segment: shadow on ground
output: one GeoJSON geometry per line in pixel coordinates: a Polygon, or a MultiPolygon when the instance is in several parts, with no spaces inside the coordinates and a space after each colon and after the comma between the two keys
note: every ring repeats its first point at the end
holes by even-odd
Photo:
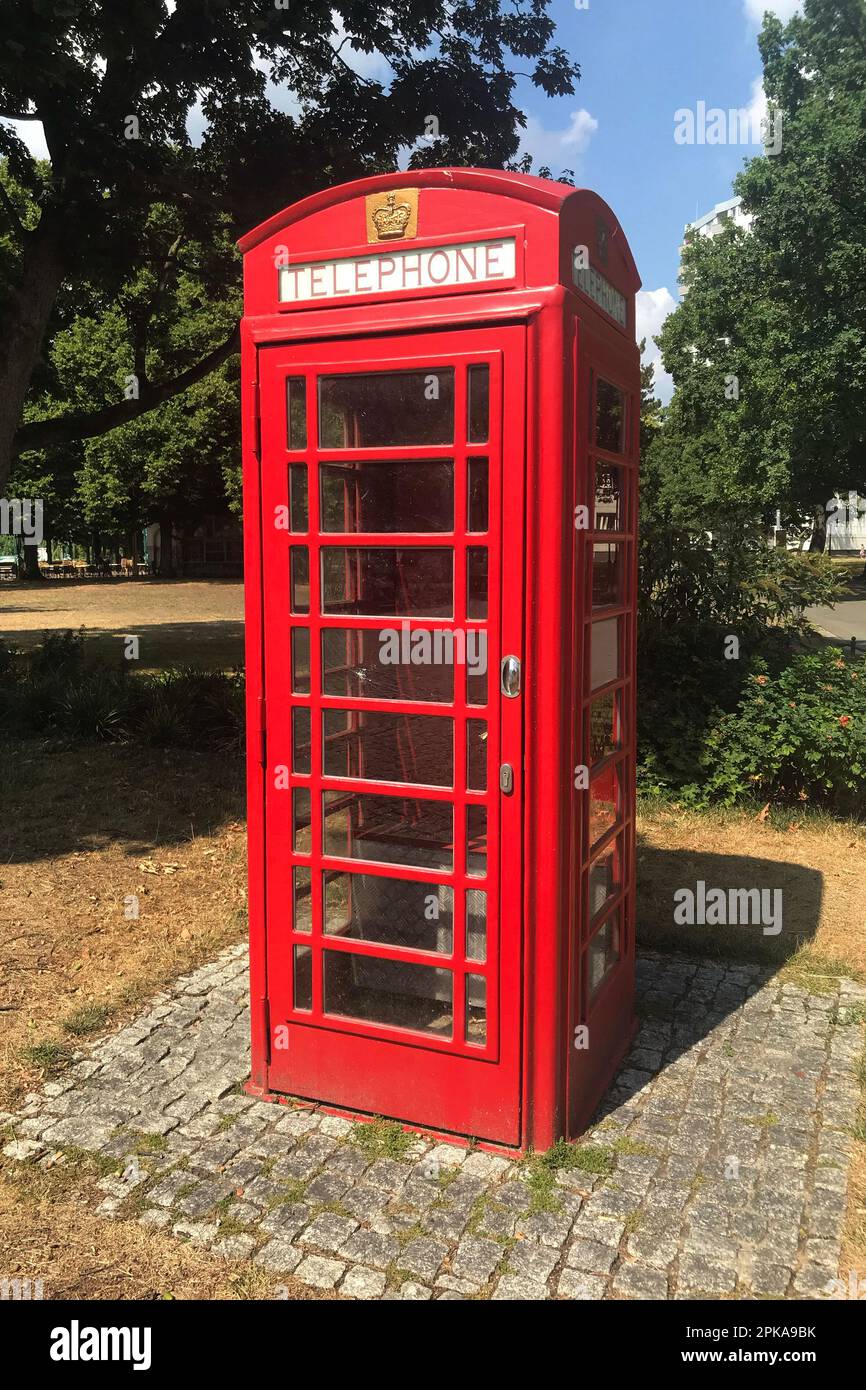
{"type": "Polygon", "coordinates": [[[163,846],[177,845],[229,822],[242,821],[245,815],[244,766],[242,755],[224,751],[201,753],[186,749],[141,748],[122,745],[76,743],[69,746],[35,740],[0,744],[0,786],[3,790],[0,814],[0,864],[45,862],[70,853],[98,849],[112,843],[121,845],[131,854],[146,854],[163,846]]]}
{"type": "MultiPolygon", "coordinates": [[[[825,883],[821,871],[788,861],[657,847],[639,836],[637,854],[637,948],[677,950],[700,956],[734,957],[778,966],[815,937],[820,920],[825,883]],[[674,895],[687,888],[698,900],[701,882],[707,895],[712,888],[724,890],[727,916],[730,912],[732,890],[758,890],[773,922],[747,921],[721,924],[681,923],[674,919],[680,899],[674,895]]],[[[737,916],[742,916],[742,904],[734,902],[737,916]]],[[[753,894],[751,908],[758,908],[753,894]]]]}

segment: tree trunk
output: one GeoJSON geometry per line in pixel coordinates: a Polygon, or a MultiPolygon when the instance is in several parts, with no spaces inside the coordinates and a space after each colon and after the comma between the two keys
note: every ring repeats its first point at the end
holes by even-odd
{"type": "Polygon", "coordinates": [[[63,257],[63,218],[61,209],[45,209],[36,231],[27,234],[23,254],[23,267],[20,282],[12,291],[7,308],[0,321],[0,496],[5,496],[14,454],[14,438],[20,423],[33,372],[39,361],[45,334],[65,269],[63,257]]]}
{"type": "Polygon", "coordinates": [[[158,575],[162,578],[169,578],[174,576],[172,537],[173,530],[171,517],[166,514],[161,514],[158,519],[160,537],[158,575]]]}
{"type": "Polygon", "coordinates": [[[24,562],[24,579],[31,580],[41,581],[43,577],[39,567],[38,547],[34,545],[25,544],[23,548],[24,562]]]}

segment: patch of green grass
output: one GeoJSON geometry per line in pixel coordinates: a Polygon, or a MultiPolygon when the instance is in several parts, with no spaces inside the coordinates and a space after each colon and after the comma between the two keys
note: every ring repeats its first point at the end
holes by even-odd
{"type": "Polygon", "coordinates": [[[449,1167],[441,1169],[436,1180],[438,1185],[441,1189],[446,1190],[458,1178],[460,1169],[457,1167],[449,1167]]]}
{"type": "Polygon", "coordinates": [[[635,1234],[641,1225],[643,1217],[642,1212],[636,1209],[628,1213],[625,1219],[624,1229],[626,1234],[635,1234]]]}
{"type": "Polygon", "coordinates": [[[99,1177],[118,1176],[124,1171],[124,1164],[121,1160],[93,1151],[72,1145],[59,1145],[58,1147],[67,1160],[67,1165],[71,1165],[81,1173],[98,1175],[99,1177]]]}
{"type": "Polygon", "coordinates": [[[235,1114],[226,1114],[221,1116],[215,1130],[215,1134],[219,1134],[231,1129],[236,1123],[239,1117],[235,1114]]]}
{"type": "Polygon", "coordinates": [[[557,1210],[561,1207],[556,1195],[557,1188],[556,1175],[559,1170],[570,1171],[578,1170],[592,1175],[606,1177],[614,1170],[614,1147],[594,1144],[576,1145],[560,1139],[545,1153],[528,1155],[522,1164],[532,1197],[530,1214],[557,1210]]]}
{"type": "Polygon", "coordinates": [[[828,1017],[832,1025],[844,1027],[866,1024],[866,1003],[860,1003],[842,1008],[834,1008],[828,1017]]]}
{"type": "Polygon", "coordinates": [[[816,995],[834,994],[840,979],[847,978],[862,981],[864,974],[843,959],[824,956],[807,944],[794,953],[780,970],[777,977],[780,982],[794,984],[808,993],[816,995]]]}
{"type": "Polygon", "coordinates": [[[486,1212],[489,1198],[486,1194],[481,1194],[475,1200],[470,1211],[469,1218],[467,1222],[466,1230],[469,1235],[476,1235],[486,1212]]]}
{"type": "Polygon", "coordinates": [[[197,1181],[192,1181],[181,1186],[176,1193],[173,1201],[173,1205],[196,1189],[198,1185],[197,1181]]]}
{"type": "Polygon", "coordinates": [[[90,1004],[78,1009],[63,1020],[61,1026],[66,1033],[78,1037],[95,1033],[103,1027],[110,1017],[111,1011],[106,1005],[90,1004]]]}
{"type": "Polygon", "coordinates": [[[168,1140],[164,1134],[133,1130],[128,1134],[130,1149],[141,1155],[162,1153],[168,1150],[168,1140]]]}
{"type": "Polygon", "coordinates": [[[383,1157],[398,1159],[406,1156],[414,1140],[413,1136],[403,1130],[399,1124],[393,1121],[377,1120],[366,1123],[359,1123],[353,1129],[351,1140],[369,1158],[373,1159],[383,1157]]]}
{"type": "Polygon", "coordinates": [[[659,1151],[643,1141],[632,1140],[625,1135],[613,1142],[611,1147],[617,1155],[659,1157],[659,1151]]]}
{"type": "Polygon", "coordinates": [[[397,1240],[401,1247],[414,1240],[425,1236],[426,1232],[424,1226],[419,1222],[417,1222],[409,1227],[398,1229],[397,1233],[397,1240]]]}
{"type": "Polygon", "coordinates": [[[65,1044],[55,1041],[46,1040],[21,1049],[21,1057],[32,1066],[40,1068],[47,1077],[55,1076],[61,1073],[72,1061],[72,1050],[65,1044]]]}
{"type": "Polygon", "coordinates": [[[749,1117],[743,1117],[742,1123],[764,1128],[768,1128],[776,1125],[780,1123],[779,1117],[775,1112],[767,1111],[764,1115],[749,1117]]]}
{"type": "Polygon", "coordinates": [[[305,1180],[296,1179],[280,1181],[280,1191],[271,1198],[266,1206],[269,1211],[281,1206],[300,1202],[303,1198],[308,1184],[305,1180]]]}

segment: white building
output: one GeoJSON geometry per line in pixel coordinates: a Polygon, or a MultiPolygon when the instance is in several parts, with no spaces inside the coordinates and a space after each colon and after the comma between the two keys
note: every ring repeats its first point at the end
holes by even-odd
{"type": "MultiPolygon", "coordinates": [[[[693,233],[699,236],[712,238],[718,235],[726,228],[732,225],[740,227],[746,231],[750,230],[754,220],[753,215],[744,211],[742,198],[734,197],[716,205],[711,212],[705,214],[693,222],[686,224],[685,234],[693,233]]],[[[680,284],[681,297],[688,291],[680,284]]],[[[680,247],[680,255],[682,260],[683,245],[680,247]]]]}

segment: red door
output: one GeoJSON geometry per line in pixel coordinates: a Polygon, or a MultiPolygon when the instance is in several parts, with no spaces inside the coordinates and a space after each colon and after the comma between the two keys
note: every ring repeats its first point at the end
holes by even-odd
{"type": "Polygon", "coordinates": [[[499,673],[504,656],[522,657],[524,416],[524,330],[511,327],[265,348],[260,352],[266,726],[266,900],[271,1089],[511,1145],[519,1142],[522,696],[501,694],[499,673]]]}

